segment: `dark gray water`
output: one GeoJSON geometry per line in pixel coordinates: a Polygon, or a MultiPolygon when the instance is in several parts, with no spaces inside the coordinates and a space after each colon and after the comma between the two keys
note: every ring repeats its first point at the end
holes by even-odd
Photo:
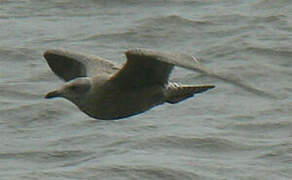
{"type": "Polygon", "coordinates": [[[16,180],[48,179],[52,180],[93,179],[233,179],[253,180],[272,179],[292,179],[292,15],[292,4],[290,0],[192,0],[141,1],[121,0],[112,1],[98,0],[52,0],[48,1],[28,0],[0,0],[0,151],[0,180],[16,180]],[[41,55],[45,50],[51,48],[64,48],[76,51],[86,52],[110,59],[121,64],[124,59],[123,51],[136,47],[181,52],[199,57],[202,64],[222,76],[236,79],[240,82],[261,90],[263,94],[254,93],[230,83],[211,77],[179,68],[172,74],[172,79],[181,83],[202,84],[216,84],[215,89],[176,105],[166,105],[159,106],[143,114],[119,121],[98,121],[90,118],[81,112],[71,103],[62,99],[46,100],[42,97],[49,91],[63,84],[51,71],[41,55]]]}

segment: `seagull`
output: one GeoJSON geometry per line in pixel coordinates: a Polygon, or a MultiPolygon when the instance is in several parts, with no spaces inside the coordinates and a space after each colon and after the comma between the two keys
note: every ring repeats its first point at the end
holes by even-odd
{"type": "Polygon", "coordinates": [[[171,72],[176,65],[190,70],[200,71],[198,61],[195,57],[184,54],[160,52],[147,49],[132,49],[125,52],[127,59],[126,63],[122,66],[117,65],[108,60],[98,57],[70,51],[62,49],[51,49],[46,51],[43,55],[52,71],[60,78],[66,82],[61,88],[48,92],[45,98],[49,99],[59,97],[65,98],[73,103],[83,112],[92,118],[104,120],[115,120],[124,118],[142,113],[158,105],[166,103],[175,104],[215,87],[214,85],[182,85],[168,80],[171,72]]]}

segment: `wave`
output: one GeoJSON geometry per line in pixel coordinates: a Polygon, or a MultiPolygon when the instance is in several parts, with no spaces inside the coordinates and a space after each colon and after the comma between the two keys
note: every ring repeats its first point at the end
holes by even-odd
{"type": "Polygon", "coordinates": [[[193,152],[195,148],[196,150],[197,151],[210,152],[214,152],[214,150],[217,152],[226,152],[239,151],[248,150],[251,148],[248,144],[238,143],[227,139],[214,137],[206,137],[202,138],[194,137],[170,136],[162,136],[164,137],[158,136],[160,137],[149,137],[145,139],[140,139],[140,141],[135,143],[133,146],[137,148],[138,147],[143,149],[146,148],[151,148],[151,149],[155,147],[157,148],[170,149],[180,149],[189,150],[193,152]]]}
{"type": "Polygon", "coordinates": [[[93,35],[86,37],[80,40],[83,41],[89,41],[102,40],[119,41],[124,41],[132,39],[130,38],[136,35],[136,33],[134,32],[113,32],[115,33],[111,33],[101,34],[93,35]]]}
{"type": "Polygon", "coordinates": [[[10,60],[15,62],[16,61],[21,62],[25,62],[25,60],[28,60],[35,59],[39,52],[38,50],[34,48],[20,47],[12,47],[0,46],[0,50],[1,58],[6,61],[10,61],[10,60]]]}
{"type": "MultiPolygon", "coordinates": [[[[8,85],[7,82],[5,86],[1,85],[0,86],[0,90],[1,96],[5,97],[3,98],[8,98],[8,96],[10,100],[15,100],[13,99],[22,100],[31,100],[40,98],[40,96],[36,94],[35,95],[33,91],[24,91],[23,88],[25,88],[25,85],[22,84],[8,85]]],[[[27,86],[29,86],[28,84],[27,86]]]]}
{"type": "Polygon", "coordinates": [[[268,9],[273,8],[271,9],[278,8],[276,9],[280,8],[284,8],[287,7],[291,5],[291,1],[289,0],[273,1],[275,0],[259,0],[261,1],[257,1],[252,5],[250,6],[257,9],[258,8],[270,8],[268,9]]]}
{"type": "Polygon", "coordinates": [[[106,175],[110,174],[117,177],[127,177],[125,178],[134,177],[138,177],[144,179],[195,179],[203,177],[195,173],[195,171],[187,171],[182,168],[174,168],[158,166],[150,165],[119,165],[103,166],[105,165],[94,168],[88,168],[92,171],[96,171],[100,173],[98,177],[101,175],[108,176],[106,175]]]}
{"type": "Polygon", "coordinates": [[[7,159],[20,160],[20,159],[24,160],[42,162],[50,162],[48,161],[54,162],[59,161],[70,160],[74,159],[83,158],[92,154],[91,152],[87,152],[78,150],[65,150],[61,151],[45,151],[47,152],[41,151],[33,151],[13,152],[0,152],[0,159],[7,159]]]}
{"type": "Polygon", "coordinates": [[[178,27],[189,26],[207,25],[211,25],[215,23],[209,21],[208,19],[202,20],[195,20],[187,18],[177,15],[170,15],[166,16],[159,16],[147,18],[143,19],[136,23],[152,26],[157,25],[161,26],[166,25],[170,25],[172,24],[178,27]]]}
{"type": "Polygon", "coordinates": [[[253,22],[256,23],[268,23],[283,22],[285,23],[286,22],[286,18],[288,18],[287,16],[280,14],[276,15],[274,15],[260,16],[261,15],[255,16],[253,18],[253,22]]]}
{"type": "MultiPolygon", "coordinates": [[[[99,40],[103,41],[105,40],[112,41],[122,41],[129,42],[134,41],[140,42],[143,40],[153,40],[157,39],[161,42],[161,38],[165,38],[164,40],[172,39],[169,33],[175,33],[179,29],[176,27],[183,27],[180,29],[193,28],[195,27],[209,25],[209,23],[204,21],[196,21],[192,20],[176,15],[170,15],[168,16],[162,16],[146,18],[141,20],[137,21],[135,26],[127,29],[121,32],[114,32],[101,34],[91,35],[80,40],[83,41],[99,40]]],[[[192,33],[192,29],[183,33],[192,33]]]]}
{"type": "MultiPolygon", "coordinates": [[[[286,129],[288,130],[292,128],[292,123],[289,121],[284,120],[280,121],[268,121],[256,122],[238,123],[234,123],[236,124],[232,125],[232,128],[239,130],[250,131],[259,132],[263,132],[274,131],[278,129],[280,129],[282,132],[285,128],[286,129]]],[[[236,116],[235,118],[237,118],[236,116]]]]}
{"type": "MultiPolygon", "coordinates": [[[[280,56],[290,58],[292,58],[292,51],[288,49],[275,48],[261,47],[249,46],[248,48],[247,46],[245,50],[251,52],[251,53],[255,53],[268,56],[278,56],[276,57],[280,56]]],[[[292,66],[292,63],[291,64],[292,66]]]]}
{"type": "Polygon", "coordinates": [[[62,167],[58,168],[50,169],[39,170],[38,172],[25,172],[17,175],[21,177],[22,180],[24,176],[28,179],[33,179],[39,177],[36,179],[42,179],[45,177],[58,177],[64,179],[204,179],[210,175],[202,175],[196,174],[194,170],[187,171],[182,168],[176,168],[164,167],[152,165],[126,165],[120,164],[122,165],[117,164],[111,165],[104,165],[104,162],[96,162],[96,166],[77,168],[79,167],[62,167]]]}
{"type": "Polygon", "coordinates": [[[2,120],[8,122],[20,127],[29,126],[31,122],[37,122],[39,126],[42,126],[43,121],[48,120],[57,119],[66,116],[67,112],[68,111],[70,111],[64,107],[60,108],[48,103],[39,103],[33,102],[35,103],[28,102],[26,101],[22,103],[20,101],[18,102],[13,104],[8,107],[3,107],[0,111],[1,116],[2,120]]]}

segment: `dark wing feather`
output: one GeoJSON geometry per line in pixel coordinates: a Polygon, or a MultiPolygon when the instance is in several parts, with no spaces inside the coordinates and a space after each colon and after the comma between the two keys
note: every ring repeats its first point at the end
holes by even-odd
{"type": "Polygon", "coordinates": [[[126,52],[127,61],[120,71],[115,74],[115,75],[110,79],[121,87],[132,87],[130,88],[136,87],[147,86],[157,84],[165,85],[164,84],[168,83],[168,79],[171,72],[175,64],[176,65],[181,66],[189,69],[193,69],[189,67],[192,63],[197,63],[193,57],[181,54],[164,53],[151,50],[139,49],[133,49],[135,50],[130,50],[126,52]]]}
{"type": "MultiPolygon", "coordinates": [[[[122,74],[122,72],[129,70],[129,72],[124,73],[129,75],[128,76],[124,75],[120,77],[125,80],[127,76],[130,79],[130,76],[135,76],[134,73],[128,73],[134,71],[130,70],[135,67],[135,61],[140,60],[148,60],[152,58],[152,60],[160,61],[162,65],[163,64],[169,64],[178,66],[199,72],[234,85],[260,96],[265,96],[275,98],[274,95],[259,89],[253,87],[248,84],[244,83],[241,79],[235,76],[226,75],[217,73],[201,65],[198,60],[194,57],[189,55],[178,53],[164,53],[151,50],[145,50],[137,49],[133,50],[129,50],[126,54],[128,58],[127,64],[123,66],[122,70],[116,74],[117,77],[122,74]],[[132,57],[143,57],[135,60],[135,58],[129,58],[132,57]],[[127,66],[128,63],[132,66],[127,66]]],[[[157,76],[149,75],[149,77],[153,78],[157,77],[159,79],[157,76]]],[[[159,73],[163,71],[159,71],[159,67],[156,68],[159,73]]],[[[141,61],[140,66],[143,66],[143,63],[141,61]]],[[[137,78],[139,77],[134,77],[137,78]]]]}
{"type": "Polygon", "coordinates": [[[72,52],[66,50],[60,49],[50,49],[52,50],[48,50],[44,53],[44,57],[52,70],[57,76],[66,81],[69,81],[78,77],[82,77],[93,76],[104,73],[111,74],[115,73],[119,70],[118,66],[117,66],[109,61],[101,58],[100,57],[90,56],[84,54],[72,52]]]}

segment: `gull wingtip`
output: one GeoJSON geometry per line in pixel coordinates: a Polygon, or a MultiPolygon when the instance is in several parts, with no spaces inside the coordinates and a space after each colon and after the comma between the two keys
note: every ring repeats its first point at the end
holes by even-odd
{"type": "Polygon", "coordinates": [[[61,49],[48,49],[44,51],[43,56],[44,57],[47,59],[48,58],[53,55],[63,55],[65,52],[65,50],[61,49]]]}

